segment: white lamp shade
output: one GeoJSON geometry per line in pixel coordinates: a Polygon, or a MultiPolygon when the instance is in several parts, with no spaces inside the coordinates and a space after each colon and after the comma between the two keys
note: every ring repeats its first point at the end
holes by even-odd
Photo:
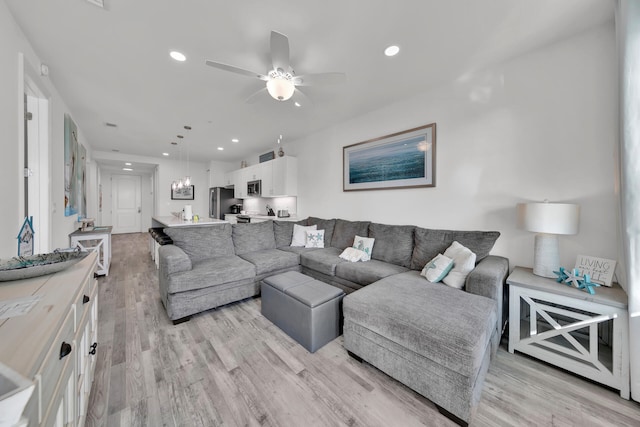
{"type": "Polygon", "coordinates": [[[528,203],[522,205],[521,209],[523,227],[528,231],[539,233],[556,234],[570,235],[578,233],[579,223],[579,213],[580,209],[579,205],[574,204],[548,203],[528,203]]]}
{"type": "Polygon", "coordinates": [[[270,95],[275,99],[281,101],[286,101],[292,97],[295,90],[295,86],[292,81],[286,79],[284,78],[276,77],[268,80],[266,84],[267,89],[270,95]]]}

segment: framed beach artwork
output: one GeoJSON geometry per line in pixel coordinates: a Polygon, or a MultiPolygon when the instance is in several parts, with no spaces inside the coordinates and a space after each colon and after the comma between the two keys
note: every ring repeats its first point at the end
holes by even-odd
{"type": "Polygon", "coordinates": [[[343,147],[343,191],[373,190],[421,187],[435,187],[435,160],[436,138],[436,123],[426,125],[343,147]]]}

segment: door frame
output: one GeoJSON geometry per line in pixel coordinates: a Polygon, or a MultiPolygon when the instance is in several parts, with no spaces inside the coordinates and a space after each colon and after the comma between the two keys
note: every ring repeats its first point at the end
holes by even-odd
{"type": "Polygon", "coordinates": [[[19,113],[18,140],[19,147],[18,154],[18,168],[17,172],[20,177],[18,186],[19,198],[17,213],[19,224],[23,222],[26,215],[25,208],[25,181],[24,177],[25,153],[25,145],[28,145],[29,167],[33,172],[32,178],[29,182],[30,195],[28,199],[30,215],[34,217],[34,253],[45,253],[51,251],[52,231],[51,223],[53,211],[51,201],[51,181],[50,177],[51,165],[50,147],[52,131],[51,102],[51,96],[38,82],[40,78],[30,65],[24,59],[23,53],[19,53],[18,104],[19,113]],[[32,124],[29,128],[37,134],[35,138],[29,138],[25,131],[25,95],[32,98],[33,113],[32,124]]]}

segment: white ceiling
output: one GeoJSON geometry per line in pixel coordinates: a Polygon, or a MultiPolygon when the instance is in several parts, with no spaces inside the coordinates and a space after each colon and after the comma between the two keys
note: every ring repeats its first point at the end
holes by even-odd
{"type": "Polygon", "coordinates": [[[193,159],[235,161],[273,148],[280,133],[289,141],[442,84],[450,83],[488,64],[521,54],[613,19],[615,0],[334,0],[310,2],[275,0],[198,1],[192,0],[105,0],[105,10],[83,0],[5,0],[41,60],[50,67],[49,78],[60,92],[89,145],[98,150],[156,157],[167,151],[176,159],[179,151],[169,143],[183,133],[193,159]],[[266,96],[254,104],[246,104],[244,99],[265,86],[261,81],[207,67],[204,62],[208,58],[265,74],[269,60],[269,38],[271,29],[289,36],[292,65],[298,74],[338,71],[347,73],[347,83],[339,86],[304,88],[313,105],[294,108],[292,101],[278,102],[266,96]],[[387,59],[381,51],[390,44],[400,45],[400,55],[387,59]],[[188,56],[185,63],[174,62],[167,53],[176,49],[188,56]],[[116,123],[118,128],[106,127],[106,122],[116,123]],[[183,129],[184,124],[194,127],[190,132],[183,129]],[[230,141],[233,137],[241,139],[236,145],[230,141]]]}

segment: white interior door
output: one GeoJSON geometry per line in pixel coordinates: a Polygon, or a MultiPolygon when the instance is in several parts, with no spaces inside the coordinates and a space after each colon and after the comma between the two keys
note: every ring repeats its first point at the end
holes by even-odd
{"type": "Polygon", "coordinates": [[[140,232],[141,222],[141,180],[140,176],[126,175],[112,175],[112,214],[113,234],[140,232]]]}

